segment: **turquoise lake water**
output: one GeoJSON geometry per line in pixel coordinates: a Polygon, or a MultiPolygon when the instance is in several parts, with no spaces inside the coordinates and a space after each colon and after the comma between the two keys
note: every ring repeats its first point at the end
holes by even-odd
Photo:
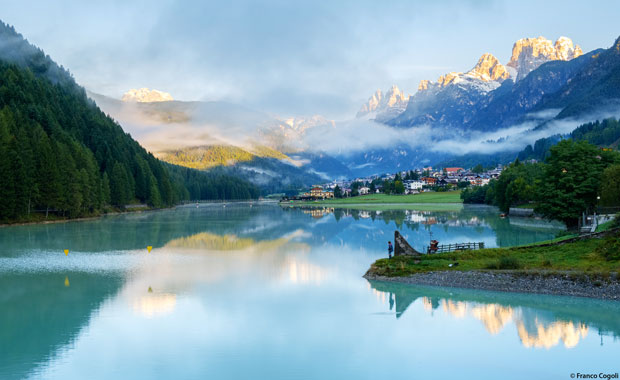
{"type": "Polygon", "coordinates": [[[570,379],[571,373],[615,373],[620,371],[620,303],[600,300],[370,282],[361,277],[373,261],[386,255],[386,243],[397,229],[419,250],[433,237],[443,243],[482,241],[487,247],[515,245],[554,238],[559,226],[529,219],[499,218],[496,208],[448,206],[445,211],[391,210],[312,208],[283,208],[275,204],[240,204],[201,204],[160,211],[112,216],[90,221],[0,228],[0,379],[321,379],[439,379],[570,379]]]}

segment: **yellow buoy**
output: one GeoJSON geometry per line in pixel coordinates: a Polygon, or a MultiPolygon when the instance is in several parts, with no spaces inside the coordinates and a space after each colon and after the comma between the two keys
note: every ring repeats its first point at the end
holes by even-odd
{"type": "Polygon", "coordinates": [[[147,246],[147,249],[149,253],[151,252],[152,248],[152,246],[147,246]]]}
{"type": "Polygon", "coordinates": [[[70,283],[67,275],[64,282],[65,287],[69,287],[70,285],[70,283]]]}
{"type": "Polygon", "coordinates": [[[65,249],[64,252],[66,256],[68,256],[69,250],[67,249],[65,249]]]}
{"type": "Polygon", "coordinates": [[[148,292],[150,293],[154,292],[153,291],[151,287],[149,285],[148,292]]]}

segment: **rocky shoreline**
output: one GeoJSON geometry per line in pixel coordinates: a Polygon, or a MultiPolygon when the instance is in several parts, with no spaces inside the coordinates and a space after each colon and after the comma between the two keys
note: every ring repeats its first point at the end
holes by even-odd
{"type": "Polygon", "coordinates": [[[489,271],[447,271],[419,273],[403,277],[391,277],[375,275],[368,271],[363,277],[369,280],[384,281],[423,285],[477,289],[508,292],[516,292],[585,297],[620,301],[620,280],[616,273],[608,277],[594,276],[569,272],[559,272],[489,271]]]}

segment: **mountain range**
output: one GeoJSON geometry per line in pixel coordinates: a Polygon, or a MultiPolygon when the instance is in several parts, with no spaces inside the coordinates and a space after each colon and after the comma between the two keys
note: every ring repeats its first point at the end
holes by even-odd
{"type": "MultiPolygon", "coordinates": [[[[420,82],[417,93],[410,99],[405,110],[394,119],[387,121],[390,125],[402,127],[422,124],[471,130],[492,130],[512,122],[517,115],[527,111],[538,102],[540,94],[547,90],[534,81],[529,81],[517,86],[544,63],[555,61],[567,62],[582,55],[581,48],[566,37],[560,37],[555,43],[542,37],[519,39],[513,46],[511,59],[506,65],[502,65],[496,57],[489,53],[483,54],[473,68],[465,73],[453,72],[440,76],[436,82],[425,80],[420,82]],[[493,110],[503,107],[506,115],[498,125],[497,120],[489,121],[484,114],[487,109],[493,110]],[[512,105],[514,99],[519,107],[510,110],[504,107],[512,105]],[[514,93],[513,99],[501,98],[505,93],[514,93]],[[529,92],[524,96],[518,97],[523,94],[523,89],[529,92]]],[[[566,81],[559,77],[545,76],[555,85],[560,86],[566,81]]]]}
{"type": "Polygon", "coordinates": [[[377,90],[350,120],[335,121],[319,115],[283,117],[249,109],[242,105],[223,102],[182,102],[170,100],[172,96],[162,91],[144,89],[128,91],[122,101],[90,94],[104,110],[114,117],[157,157],[169,162],[203,169],[220,166],[239,172],[256,183],[287,184],[310,184],[334,178],[364,176],[448,162],[503,162],[511,160],[526,146],[543,137],[569,133],[580,124],[618,114],[620,99],[618,81],[619,59],[619,40],[609,49],[599,49],[586,53],[568,37],[561,37],[554,41],[540,37],[520,39],[514,43],[510,60],[503,65],[492,53],[483,53],[469,71],[445,73],[435,81],[421,80],[414,95],[408,95],[395,84],[386,91],[377,90]]]}
{"type": "Polygon", "coordinates": [[[209,173],[163,163],[146,150],[91,100],[84,89],[76,83],[71,74],[16,32],[14,28],[0,22],[0,222],[31,221],[52,218],[71,218],[97,215],[113,207],[121,210],[128,204],[144,204],[156,208],[173,205],[183,200],[212,199],[249,199],[259,197],[260,191],[256,186],[241,178],[214,171],[209,173]]]}

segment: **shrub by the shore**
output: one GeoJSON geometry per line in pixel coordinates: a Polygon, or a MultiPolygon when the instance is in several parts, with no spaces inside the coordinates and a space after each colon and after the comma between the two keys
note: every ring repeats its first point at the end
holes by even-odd
{"type": "Polygon", "coordinates": [[[615,234],[607,237],[604,240],[597,249],[597,253],[604,257],[607,261],[616,261],[620,260],[620,234],[615,234]]]}

